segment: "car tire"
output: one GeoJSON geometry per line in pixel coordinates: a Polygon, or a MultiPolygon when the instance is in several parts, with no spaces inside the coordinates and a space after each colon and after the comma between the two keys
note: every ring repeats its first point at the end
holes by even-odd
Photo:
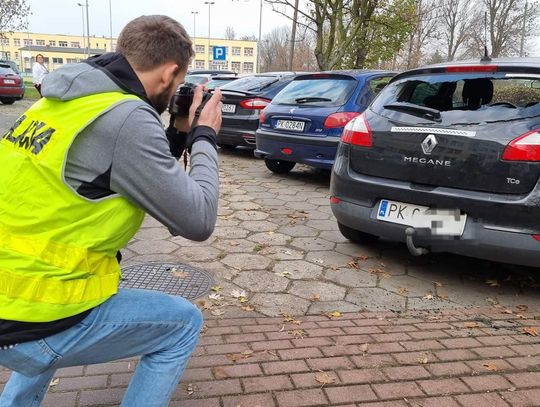
{"type": "Polygon", "coordinates": [[[268,169],[273,172],[279,174],[284,174],[288,173],[295,167],[296,163],[294,162],[279,160],[265,159],[265,163],[268,169]]]}
{"type": "Polygon", "coordinates": [[[353,242],[363,244],[367,243],[371,243],[378,240],[378,236],[356,230],[342,224],[338,222],[338,227],[342,235],[346,238],[353,242]]]}
{"type": "Polygon", "coordinates": [[[0,99],[0,100],[2,103],[3,104],[10,105],[14,103],[16,101],[13,99],[0,99]]]}
{"type": "Polygon", "coordinates": [[[236,148],[238,146],[236,145],[227,144],[217,143],[217,145],[221,148],[225,150],[232,150],[236,148]]]}

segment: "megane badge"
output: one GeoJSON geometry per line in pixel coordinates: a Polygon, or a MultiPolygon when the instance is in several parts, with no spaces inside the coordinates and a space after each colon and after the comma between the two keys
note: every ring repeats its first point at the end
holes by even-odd
{"type": "Polygon", "coordinates": [[[423,141],[421,144],[422,149],[424,153],[424,154],[429,155],[433,152],[438,143],[436,138],[434,134],[429,134],[423,141]]]}

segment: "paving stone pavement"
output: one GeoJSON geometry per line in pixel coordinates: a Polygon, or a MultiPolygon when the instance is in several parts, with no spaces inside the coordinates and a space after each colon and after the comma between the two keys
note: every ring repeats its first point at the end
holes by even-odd
{"type": "MultiPolygon", "coordinates": [[[[195,302],[205,310],[207,328],[171,406],[245,407],[338,405],[343,406],[540,406],[540,342],[534,329],[522,330],[537,326],[540,315],[536,270],[441,254],[412,258],[403,245],[382,241],[369,246],[353,245],[340,235],[328,203],[329,174],[301,166],[285,177],[272,174],[248,150],[220,151],[221,171],[221,194],[218,223],[213,237],[201,243],[170,236],[166,229],[149,216],[140,231],[123,252],[125,266],[153,261],[181,262],[213,272],[216,283],[213,298],[203,297],[195,302]],[[336,318],[323,315],[337,311],[344,314],[336,318]]],[[[93,406],[118,405],[137,362],[131,360],[62,369],[50,389],[44,406],[93,406]]],[[[21,110],[0,108],[0,131],[5,131],[26,105],[14,104],[21,110]]],[[[0,370],[0,391],[10,372],[0,370]]]]}

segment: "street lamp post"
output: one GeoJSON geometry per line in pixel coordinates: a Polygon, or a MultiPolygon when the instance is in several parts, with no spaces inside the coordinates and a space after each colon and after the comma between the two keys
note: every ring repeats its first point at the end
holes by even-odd
{"type": "MultiPolygon", "coordinates": [[[[85,4],[77,3],[79,7],[80,6],[86,8],[86,24],[87,34],[86,48],[86,52],[88,59],[90,56],[90,44],[89,23],[89,15],[88,10],[89,6],[88,4],[88,0],[85,0],[85,4]]],[[[84,36],[84,8],[83,10],[83,38],[84,36]]]]}
{"type": "Polygon", "coordinates": [[[113,52],[113,36],[112,17],[112,0],[109,0],[109,6],[110,24],[110,52],[113,52]]]}
{"type": "Polygon", "coordinates": [[[210,69],[210,29],[211,25],[210,11],[211,5],[215,4],[215,2],[213,1],[206,1],[203,3],[208,5],[208,56],[207,60],[208,64],[208,69],[210,69]]]}
{"type": "Polygon", "coordinates": [[[81,7],[82,17],[82,21],[83,37],[82,35],[83,41],[83,48],[86,49],[86,41],[85,26],[84,5],[80,3],[77,3],[78,6],[81,7]]]}
{"type": "Polygon", "coordinates": [[[198,13],[198,11],[191,11],[191,14],[193,14],[193,39],[195,39],[196,35],[196,16],[198,13]]]}
{"type": "Polygon", "coordinates": [[[260,73],[260,60],[261,42],[262,22],[262,18],[263,0],[260,0],[260,5],[259,26],[259,33],[257,45],[257,67],[256,72],[260,73]]]}

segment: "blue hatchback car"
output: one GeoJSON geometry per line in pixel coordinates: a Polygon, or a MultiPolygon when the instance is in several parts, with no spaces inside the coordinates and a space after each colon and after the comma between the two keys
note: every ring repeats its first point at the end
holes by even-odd
{"type": "Polygon", "coordinates": [[[350,70],[348,71],[330,71],[299,75],[277,95],[261,114],[259,127],[256,133],[256,157],[264,158],[267,168],[276,173],[289,173],[298,162],[323,169],[331,169],[334,161],[338,145],[344,126],[352,119],[364,111],[378,92],[388,83],[395,73],[386,71],[350,70]]]}

